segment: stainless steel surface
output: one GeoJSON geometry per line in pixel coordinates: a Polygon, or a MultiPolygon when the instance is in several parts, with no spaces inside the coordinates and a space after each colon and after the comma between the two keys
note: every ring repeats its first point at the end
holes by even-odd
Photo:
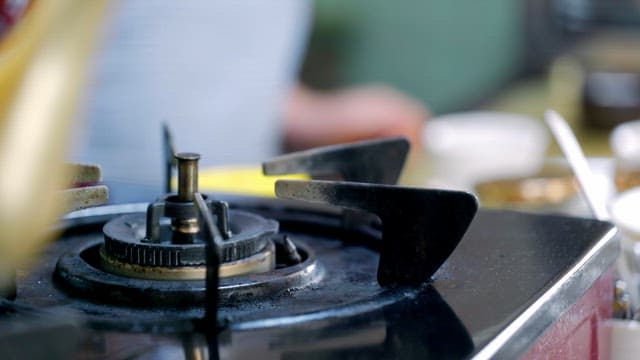
{"type": "Polygon", "coordinates": [[[535,339],[542,335],[548,327],[561,317],[563,313],[574,305],[577,299],[581,297],[605,271],[614,265],[620,251],[620,245],[616,229],[611,229],[576,263],[560,276],[558,281],[536,300],[480,351],[473,358],[478,360],[496,358],[513,359],[523,354],[535,339]]]}

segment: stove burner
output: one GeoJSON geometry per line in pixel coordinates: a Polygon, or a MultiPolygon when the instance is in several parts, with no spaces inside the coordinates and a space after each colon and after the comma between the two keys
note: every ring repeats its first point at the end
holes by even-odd
{"type": "MultiPolygon", "coordinates": [[[[100,250],[102,241],[83,242],[66,252],[57,262],[55,272],[57,279],[61,281],[67,289],[84,298],[115,304],[134,306],[174,307],[185,308],[203,305],[205,298],[204,267],[173,270],[171,271],[199,271],[197,280],[185,281],[185,277],[162,273],[155,279],[152,273],[143,275],[122,273],[126,267],[115,270],[109,268],[111,264],[104,261],[100,250]]],[[[295,245],[302,261],[298,264],[291,266],[282,265],[261,273],[227,277],[221,280],[219,291],[220,300],[223,304],[269,296],[288,288],[305,286],[318,279],[322,272],[318,266],[314,252],[305,244],[299,242],[295,245]]],[[[140,269],[130,271],[162,272],[167,270],[150,267],[140,267],[140,269]]],[[[220,274],[233,270],[234,263],[221,265],[220,274]]],[[[273,253],[275,245],[271,244],[268,249],[273,253]]]]}
{"type": "MultiPolygon", "coordinates": [[[[206,261],[205,256],[205,243],[197,234],[192,243],[186,244],[170,242],[173,232],[167,223],[153,225],[160,227],[160,240],[153,242],[149,241],[145,232],[147,215],[143,214],[131,214],[116,218],[105,225],[103,231],[105,240],[101,252],[102,264],[107,270],[121,275],[152,279],[204,279],[206,261]]],[[[221,259],[223,263],[220,270],[220,277],[268,271],[275,267],[275,253],[272,238],[278,231],[278,223],[244,211],[231,211],[228,218],[233,235],[223,242],[221,248],[221,259]]]]}
{"type": "Polygon", "coordinates": [[[259,205],[228,203],[200,194],[197,189],[197,154],[177,154],[178,191],[141,208],[111,212],[106,217],[86,215],[52,246],[48,264],[22,281],[27,286],[18,292],[18,298],[34,305],[58,306],[65,304],[90,316],[93,324],[128,330],[145,328],[154,329],[169,318],[192,321],[202,331],[215,335],[228,322],[234,323],[286,318],[297,315],[329,312],[345,306],[353,311],[370,311],[418,294],[457,245],[475,214],[477,203],[472,195],[460,192],[411,188],[371,183],[367,181],[394,182],[409,147],[405,139],[388,139],[319,149],[274,160],[275,168],[265,164],[266,173],[307,170],[316,175],[336,174],[345,181],[276,182],[276,194],[296,201],[269,200],[259,205]],[[359,163],[356,170],[349,170],[348,163],[365,159],[387,159],[368,166],[359,163]],[[53,271],[54,282],[40,281],[53,271]],[[319,202],[329,206],[304,205],[304,202],[319,202]],[[36,294],[49,294],[46,299],[36,294]]]}
{"type": "Polygon", "coordinates": [[[207,302],[208,276],[211,255],[207,254],[207,236],[215,238],[215,253],[220,264],[215,267],[216,278],[229,278],[215,285],[217,291],[216,298],[223,302],[267,296],[294,287],[305,286],[321,276],[313,251],[304,244],[292,241],[287,235],[278,235],[279,222],[245,211],[228,209],[228,204],[197,193],[197,154],[187,153],[175,155],[178,161],[178,193],[166,195],[147,207],[148,211],[121,215],[110,220],[103,226],[103,241],[85,241],[62,256],[56,266],[56,277],[70,290],[84,298],[109,302],[113,304],[183,307],[193,307],[207,302]],[[209,220],[219,234],[208,235],[209,220]],[[208,219],[198,219],[205,215],[208,219]]]}
{"type": "MultiPolygon", "coordinates": [[[[176,266],[178,267],[134,265],[130,263],[117,260],[111,257],[105,252],[103,247],[100,253],[101,266],[107,271],[119,275],[146,279],[161,280],[193,280],[204,279],[206,275],[206,266],[176,266]]],[[[268,243],[261,251],[255,254],[239,260],[221,264],[219,270],[219,275],[221,278],[241,275],[252,273],[260,273],[272,270],[275,266],[275,248],[273,243],[268,243]]]]}
{"type": "MultiPolygon", "coordinates": [[[[593,333],[581,331],[585,322],[600,319],[612,293],[612,271],[602,276],[619,255],[619,243],[610,224],[580,219],[483,211],[457,248],[477,209],[474,197],[466,193],[382,185],[395,179],[404,159],[383,158],[384,154],[403,154],[407,141],[394,139],[320,149],[275,160],[276,168],[264,167],[267,172],[307,171],[318,176],[332,172],[345,181],[276,182],[277,199],[224,197],[230,204],[202,196],[195,183],[182,183],[178,192],[152,204],[126,204],[75,211],[64,218],[60,236],[43,251],[35,268],[16,270],[17,288],[14,300],[0,299],[2,354],[18,356],[35,347],[48,357],[133,358],[183,357],[360,358],[433,357],[437,358],[520,357],[529,348],[548,353],[549,333],[564,343],[577,343],[564,335],[575,331],[586,344],[593,342],[593,333]],[[221,277],[232,263],[248,264],[257,258],[276,264],[270,269],[253,269],[249,274],[221,277]],[[117,243],[131,251],[138,246],[150,246],[153,257],[127,255],[127,251],[109,249],[105,242],[117,243]],[[186,261],[174,248],[202,247],[205,252],[186,261]],[[165,273],[198,269],[205,272],[192,281],[165,273]],[[249,240],[232,248],[246,248],[225,258],[224,245],[244,237],[249,240]],[[77,352],[60,355],[55,349],[71,349],[81,340],[77,352]],[[391,162],[391,173],[369,168],[386,167],[391,162]],[[532,340],[546,330],[544,335],[531,348],[532,340]],[[160,277],[139,274],[146,272],[161,272],[160,277]],[[374,159],[372,164],[359,163],[358,159],[374,159]],[[356,162],[358,170],[348,169],[351,161],[356,162]]],[[[188,155],[184,161],[194,161],[196,156],[188,155]]]]}
{"type": "MultiPolygon", "coordinates": [[[[197,280],[206,278],[206,245],[194,201],[194,195],[197,191],[197,162],[200,155],[192,153],[176,154],[178,165],[178,193],[166,195],[148,206],[147,213],[129,214],[109,221],[104,227],[104,244],[100,250],[101,265],[106,271],[123,276],[157,280],[197,280]]],[[[227,202],[213,200],[203,195],[206,210],[216,219],[217,226],[221,233],[222,240],[218,246],[220,266],[219,277],[235,276],[269,271],[275,269],[275,246],[271,238],[278,232],[278,223],[250,213],[241,211],[229,211],[227,202]]]]}
{"type": "MultiPolygon", "coordinates": [[[[391,288],[379,287],[376,281],[376,270],[379,254],[369,247],[348,245],[364,241],[374,246],[380,234],[376,231],[363,232],[358,239],[355,234],[345,233],[341,227],[341,214],[335,210],[301,206],[278,200],[230,199],[232,208],[237,207],[249,212],[271,217],[281,223],[280,234],[274,237],[277,262],[275,269],[262,273],[250,274],[219,279],[217,316],[218,324],[239,323],[331,311],[337,307],[355,306],[358,311],[370,311],[406,298],[421,289],[391,288]],[[294,244],[301,261],[297,263],[286,251],[287,243],[294,244]]],[[[176,332],[181,321],[201,323],[205,310],[207,288],[205,280],[153,280],[122,276],[105,271],[101,263],[99,251],[103,241],[102,228],[106,222],[132,212],[142,212],[147,206],[117,205],[89,209],[68,220],[66,231],[43,255],[40,267],[19,279],[18,302],[37,307],[63,307],[81,311],[92,326],[127,331],[151,331],[176,332]]]]}

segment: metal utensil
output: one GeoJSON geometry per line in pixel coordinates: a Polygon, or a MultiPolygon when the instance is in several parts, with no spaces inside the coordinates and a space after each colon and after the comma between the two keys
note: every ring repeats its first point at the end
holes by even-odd
{"type": "Polygon", "coordinates": [[[588,164],[587,160],[573,132],[564,118],[554,110],[547,110],[545,113],[545,120],[562,151],[576,177],[589,206],[594,216],[599,220],[608,220],[610,216],[606,206],[606,200],[604,194],[599,190],[592,171],[588,164]]]}
{"type": "MultiPolygon", "coordinates": [[[[548,109],[545,113],[545,120],[572,169],[578,181],[589,206],[595,217],[599,220],[605,221],[610,219],[610,214],[606,205],[606,199],[603,193],[599,191],[592,171],[588,164],[587,160],[574,134],[564,118],[556,112],[548,109]]],[[[637,284],[632,273],[628,265],[622,258],[617,263],[617,269],[620,276],[623,281],[630,285],[630,308],[633,312],[637,312],[637,300],[639,296],[637,284]]]]}

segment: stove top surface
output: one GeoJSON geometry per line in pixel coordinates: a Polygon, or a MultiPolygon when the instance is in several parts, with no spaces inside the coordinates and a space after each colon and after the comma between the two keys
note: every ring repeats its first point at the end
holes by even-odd
{"type": "MultiPolygon", "coordinates": [[[[52,277],[60,248],[75,242],[86,242],[86,236],[107,219],[121,213],[142,210],[144,205],[120,205],[84,210],[70,217],[67,223],[78,231],[70,231],[51,247],[40,266],[30,273],[19,272],[18,297],[7,309],[17,306],[17,318],[42,311],[73,313],[72,320],[50,322],[70,329],[66,341],[75,341],[81,354],[90,358],[131,357],[135,358],[147,356],[173,358],[179,353],[188,358],[195,353],[218,351],[221,356],[282,358],[308,356],[312,358],[427,356],[454,358],[500,354],[506,356],[521,354],[553,321],[575,302],[612,263],[619,251],[611,224],[588,219],[535,215],[504,211],[480,211],[455,251],[429,282],[418,287],[402,286],[383,288],[376,283],[375,272],[377,257],[374,251],[325,236],[306,236],[292,222],[285,219],[289,203],[273,200],[241,200],[235,206],[271,213],[294,238],[298,237],[315,249],[322,277],[331,281],[313,283],[281,296],[255,302],[232,301],[220,304],[219,315],[229,321],[227,328],[216,338],[217,346],[211,347],[211,337],[198,331],[190,321],[204,316],[201,307],[182,308],[120,305],[76,295],[52,277]],[[337,253],[339,257],[327,260],[322,256],[337,253]],[[336,278],[350,282],[348,289],[336,278]]],[[[315,213],[329,222],[337,215],[332,209],[315,213]]]]}
{"type": "MultiPolygon", "coordinates": [[[[520,356],[609,270],[619,254],[618,238],[612,224],[586,219],[480,209],[474,196],[465,192],[395,186],[409,148],[406,139],[388,139],[323,148],[284,156],[262,164],[265,174],[307,173],[316,180],[303,181],[279,180],[274,188],[280,200],[203,194],[197,191],[197,153],[175,154],[167,145],[167,176],[178,162],[178,193],[170,192],[170,175],[166,178],[167,194],[152,202],[109,205],[72,212],[62,220],[57,238],[42,252],[34,266],[16,270],[15,298],[0,301],[0,347],[4,355],[20,358],[186,358],[346,358],[397,357],[480,358],[520,356]],[[341,181],[317,180],[329,173],[336,175],[341,181]]],[[[154,199],[159,189],[123,184],[108,184],[116,202],[154,199]]]]}

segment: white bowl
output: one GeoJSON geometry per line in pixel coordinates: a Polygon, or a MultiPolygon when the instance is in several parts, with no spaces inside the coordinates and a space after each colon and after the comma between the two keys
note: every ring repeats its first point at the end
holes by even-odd
{"type": "Polygon", "coordinates": [[[615,127],[610,136],[610,144],[619,166],[634,168],[640,168],[640,120],[637,120],[621,124],[615,127]]]}
{"type": "Polygon", "coordinates": [[[610,208],[611,219],[624,234],[636,240],[640,240],[640,188],[634,188],[620,194],[613,202],[610,208]]]}
{"type": "Polygon", "coordinates": [[[621,261],[618,267],[623,279],[627,282],[632,304],[640,304],[640,188],[633,188],[633,189],[623,192],[612,201],[609,207],[611,219],[618,229],[621,236],[621,261]]]}
{"type": "Polygon", "coordinates": [[[441,186],[471,190],[475,183],[487,180],[531,175],[538,171],[543,164],[549,140],[549,136],[545,126],[539,120],[522,115],[493,112],[467,112],[441,116],[426,123],[423,135],[425,149],[431,161],[432,177],[431,183],[441,186]]]}

